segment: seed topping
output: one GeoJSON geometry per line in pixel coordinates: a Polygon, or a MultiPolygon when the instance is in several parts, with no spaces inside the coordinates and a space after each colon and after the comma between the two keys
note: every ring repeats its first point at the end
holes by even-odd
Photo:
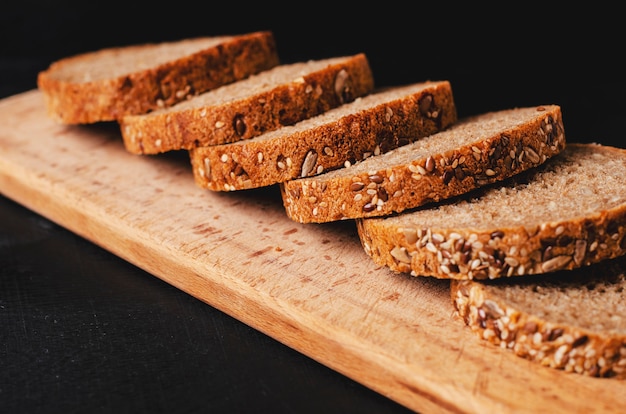
{"type": "Polygon", "coordinates": [[[302,178],[308,176],[314,169],[315,165],[317,162],[318,155],[317,154],[314,150],[309,150],[306,155],[302,165],[301,171],[301,175],[300,175],[302,178]]]}
{"type": "Polygon", "coordinates": [[[247,128],[246,124],[244,120],[244,116],[241,114],[237,114],[233,119],[233,128],[236,133],[239,137],[243,137],[246,132],[247,128]]]}
{"type": "Polygon", "coordinates": [[[341,103],[344,103],[346,99],[345,95],[348,90],[348,82],[349,74],[345,69],[341,69],[337,74],[335,78],[334,87],[335,92],[341,103]]]}

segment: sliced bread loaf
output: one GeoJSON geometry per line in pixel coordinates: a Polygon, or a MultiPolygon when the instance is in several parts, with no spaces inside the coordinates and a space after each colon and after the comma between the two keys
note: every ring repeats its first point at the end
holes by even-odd
{"type": "Polygon", "coordinates": [[[202,94],[172,107],[142,115],[124,117],[120,122],[123,139],[128,151],[139,154],[154,154],[174,150],[188,150],[196,147],[223,144],[251,138],[286,125],[290,125],[302,120],[319,114],[372,92],[374,85],[374,78],[366,56],[361,54],[280,65],[245,79],[202,94]]]}
{"type": "Polygon", "coordinates": [[[62,59],[53,63],[45,70],[38,74],[38,88],[42,91],[49,115],[60,123],[71,124],[85,124],[103,121],[115,121],[128,114],[141,114],[186,100],[190,96],[245,78],[252,74],[269,69],[279,64],[275,40],[271,32],[263,31],[246,34],[186,39],[177,41],[109,48],[62,59]]]}
{"type": "Polygon", "coordinates": [[[281,184],[281,195],[288,216],[295,221],[305,223],[316,222],[320,223],[346,219],[383,216],[462,194],[481,186],[501,180],[540,164],[561,151],[565,144],[564,131],[560,107],[556,105],[511,109],[474,116],[459,121],[446,130],[423,138],[380,155],[374,156],[347,167],[315,176],[287,181],[281,184]]]}
{"type": "Polygon", "coordinates": [[[562,153],[549,160],[543,165],[498,184],[487,187],[462,197],[395,216],[360,220],[357,224],[359,235],[366,252],[378,263],[400,272],[409,272],[417,276],[458,279],[491,279],[574,269],[623,255],[626,251],[626,150],[597,144],[569,143],[562,153]]]}
{"type": "Polygon", "coordinates": [[[626,255],[615,259],[607,260],[583,269],[528,276],[524,278],[489,280],[451,280],[451,294],[454,307],[465,323],[481,338],[510,351],[521,357],[537,362],[545,366],[594,377],[626,378],[626,255]]]}
{"type": "Polygon", "coordinates": [[[218,191],[231,191],[266,186],[301,177],[310,177],[384,152],[446,128],[457,120],[451,85],[448,81],[432,81],[384,89],[290,126],[286,126],[263,134],[255,138],[229,144],[200,147],[191,150],[190,154],[195,180],[200,187],[218,191]]]}

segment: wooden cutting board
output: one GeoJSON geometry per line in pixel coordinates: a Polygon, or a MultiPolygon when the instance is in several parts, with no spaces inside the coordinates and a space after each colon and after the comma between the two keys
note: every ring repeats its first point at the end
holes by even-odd
{"type": "Polygon", "coordinates": [[[286,217],[278,190],[273,187],[245,192],[215,193],[195,186],[187,153],[171,153],[155,156],[134,156],[125,150],[116,124],[84,126],[58,126],[46,117],[41,94],[35,90],[0,100],[0,193],[91,241],[182,290],[304,354],[407,407],[423,413],[574,413],[626,412],[626,381],[590,378],[542,367],[478,339],[454,314],[447,281],[396,274],[375,265],[362,250],[353,221],[324,224],[297,224],[286,217]]]}

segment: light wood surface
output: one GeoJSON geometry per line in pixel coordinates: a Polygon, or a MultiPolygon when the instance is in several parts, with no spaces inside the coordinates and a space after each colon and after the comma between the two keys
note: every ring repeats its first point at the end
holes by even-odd
{"type": "Polygon", "coordinates": [[[622,413],[626,412],[626,381],[585,377],[538,366],[478,339],[454,314],[447,281],[396,274],[375,265],[362,250],[353,221],[324,224],[298,224],[286,218],[277,188],[272,187],[245,192],[216,193],[196,187],[186,152],[141,157],[125,151],[117,125],[58,126],[46,117],[41,94],[35,90],[0,100],[0,193],[31,209],[199,299],[337,371],[410,408],[423,413],[622,413]]]}

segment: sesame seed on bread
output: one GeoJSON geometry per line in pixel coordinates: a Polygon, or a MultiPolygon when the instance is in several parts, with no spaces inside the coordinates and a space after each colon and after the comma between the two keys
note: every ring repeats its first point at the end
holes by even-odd
{"type": "Polygon", "coordinates": [[[448,81],[429,81],[409,85],[385,88],[298,123],[271,131],[254,138],[229,144],[199,147],[191,150],[190,155],[196,182],[201,187],[216,191],[232,191],[266,186],[301,177],[309,177],[332,169],[343,168],[346,164],[385,152],[420,138],[445,129],[457,120],[451,85],[448,81]]]}
{"type": "Polygon", "coordinates": [[[139,154],[154,154],[175,150],[189,150],[196,147],[224,144],[252,138],[261,134],[317,115],[367,94],[374,90],[374,78],[366,54],[360,53],[355,55],[283,64],[241,80],[201,94],[174,106],[146,114],[124,117],[120,122],[123,140],[128,151],[139,154]]]}
{"type": "Polygon", "coordinates": [[[569,143],[561,153],[548,160],[542,165],[500,183],[480,189],[458,198],[394,216],[359,220],[357,224],[360,237],[366,252],[378,263],[400,272],[409,272],[414,275],[454,279],[495,279],[574,269],[626,254],[626,150],[597,144],[569,143]]]}
{"type": "Polygon", "coordinates": [[[279,61],[274,36],[269,30],[244,34],[194,38],[169,42],[153,43],[109,48],[60,59],[38,74],[37,83],[43,94],[49,116],[62,124],[88,124],[103,121],[116,121],[127,114],[140,114],[176,104],[192,96],[241,79],[278,65],[279,61]]]}
{"type": "Polygon", "coordinates": [[[626,256],[622,255],[587,267],[519,278],[502,278],[494,280],[451,280],[451,297],[457,314],[479,337],[527,359],[548,367],[593,377],[626,379],[626,294],[626,256]]]}
{"type": "Polygon", "coordinates": [[[320,223],[348,219],[385,216],[462,194],[479,187],[504,179],[542,163],[562,150],[565,145],[565,138],[561,110],[557,104],[533,107],[509,109],[473,116],[460,120],[445,130],[423,138],[380,155],[374,156],[346,167],[315,176],[281,182],[281,194],[287,214],[292,220],[303,223],[320,223]]]}

